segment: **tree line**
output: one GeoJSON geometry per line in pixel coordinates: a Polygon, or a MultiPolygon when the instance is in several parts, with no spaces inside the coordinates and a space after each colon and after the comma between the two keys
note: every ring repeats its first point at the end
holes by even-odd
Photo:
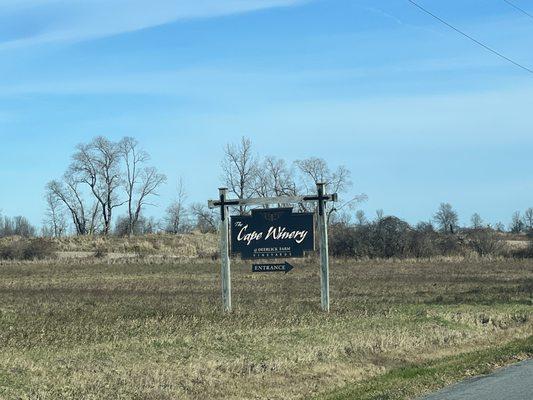
{"type": "Polygon", "coordinates": [[[330,242],[332,255],[343,257],[370,258],[428,258],[436,256],[465,256],[472,252],[482,256],[496,255],[521,256],[509,252],[503,241],[503,231],[484,223],[478,213],[474,214],[471,219],[471,225],[467,227],[460,227],[457,213],[449,203],[442,203],[429,221],[425,222],[420,222],[413,226],[395,216],[386,216],[380,209],[373,220],[367,219],[363,212],[357,211],[355,224],[344,221],[332,224],[330,242]]]}
{"type": "MultiPolygon", "coordinates": [[[[156,201],[160,187],[168,182],[166,176],[150,164],[150,156],[135,138],[127,137],[114,141],[100,135],[89,142],[77,145],[63,174],[45,185],[46,210],[40,235],[47,237],[60,237],[68,235],[139,235],[158,232],[181,233],[196,230],[203,232],[215,232],[218,228],[218,211],[208,209],[205,202],[189,202],[183,181],[179,179],[173,201],[166,207],[164,218],[158,219],[145,216],[148,207],[157,207],[156,201]],[[119,209],[124,212],[117,215],[119,209]]],[[[343,166],[332,169],[324,159],[311,157],[289,163],[285,160],[271,156],[261,157],[254,152],[250,139],[244,137],[236,143],[229,143],[224,147],[220,180],[234,196],[240,199],[268,196],[292,196],[305,193],[314,193],[316,182],[326,182],[331,192],[347,193],[352,184],[349,170],[343,166]]],[[[0,216],[0,236],[35,236],[39,231],[23,217],[8,218],[0,216]]],[[[342,207],[347,208],[362,200],[365,196],[359,195],[348,200],[342,207]]],[[[233,212],[245,213],[249,211],[246,207],[240,207],[233,212]]],[[[300,210],[309,210],[309,204],[299,204],[300,210]]],[[[328,209],[328,216],[335,211],[331,205],[328,209]]]]}
{"type": "MultiPolygon", "coordinates": [[[[228,143],[223,150],[220,181],[235,198],[296,196],[316,192],[316,182],[325,182],[329,192],[340,194],[340,203],[328,203],[327,214],[331,227],[333,254],[374,257],[382,256],[446,254],[456,251],[466,239],[479,253],[488,252],[496,234],[506,232],[533,235],[533,208],[513,214],[508,229],[501,223],[489,225],[476,213],[472,215],[469,227],[460,227],[457,213],[449,203],[442,203],[431,220],[413,226],[394,216],[385,216],[383,211],[377,211],[375,219],[371,220],[358,207],[367,197],[363,194],[354,193],[350,170],[343,165],[333,169],[324,159],[312,157],[291,162],[272,156],[260,156],[255,152],[250,139],[244,137],[235,143],[228,143]]],[[[177,182],[174,198],[166,208],[164,217],[160,220],[146,216],[147,207],[157,207],[155,200],[161,186],[167,183],[167,177],[150,164],[150,156],[136,139],[127,136],[115,142],[100,135],[89,142],[77,145],[63,175],[48,182],[45,187],[46,212],[40,234],[47,237],[59,237],[71,234],[80,235],[139,235],[158,232],[181,233],[193,231],[214,232],[218,227],[218,210],[209,210],[204,202],[190,203],[182,179],[177,182]],[[117,217],[117,210],[123,210],[117,217]]],[[[0,216],[0,236],[35,236],[39,231],[22,216],[12,218],[0,216]]],[[[301,211],[313,211],[314,205],[302,204],[278,204],[278,206],[295,206],[301,211]]],[[[246,207],[237,207],[232,212],[244,214],[249,211],[246,207]]]]}

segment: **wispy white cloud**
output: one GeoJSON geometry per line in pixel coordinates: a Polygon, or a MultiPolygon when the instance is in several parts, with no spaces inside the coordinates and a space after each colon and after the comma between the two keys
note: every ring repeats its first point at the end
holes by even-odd
{"type": "MultiPolygon", "coordinates": [[[[109,94],[124,95],[165,95],[185,97],[210,97],[216,92],[218,96],[229,97],[255,93],[290,92],[289,88],[299,91],[320,87],[327,87],[332,84],[355,84],[372,80],[394,80],[400,75],[405,82],[418,81],[423,74],[448,73],[452,72],[475,73],[501,68],[501,63],[495,59],[478,60],[473,57],[460,57],[448,59],[435,58],[412,61],[402,61],[381,66],[345,68],[315,68],[279,71],[266,69],[232,68],[202,67],[124,73],[92,73],[88,71],[81,71],[73,76],[42,79],[34,79],[15,82],[0,79],[0,98],[15,96],[38,95],[66,96],[73,95],[105,95],[109,94]]],[[[394,93],[395,89],[391,86],[390,93],[394,93]]]]}
{"type": "Polygon", "coordinates": [[[359,79],[369,75],[370,70],[362,69],[311,70],[275,72],[266,70],[232,69],[205,67],[201,68],[170,70],[162,70],[142,73],[91,75],[86,74],[82,77],[28,81],[21,83],[0,84],[0,97],[26,95],[91,95],[114,94],[163,95],[188,96],[202,95],[216,93],[229,95],[235,91],[230,88],[237,88],[239,94],[258,87],[263,91],[271,87],[286,87],[290,85],[298,85],[327,80],[350,79],[359,79]]]}
{"type": "Polygon", "coordinates": [[[136,31],[166,24],[183,19],[206,18],[249,12],[270,8],[296,6],[309,0],[154,0],[72,0],[66,1],[26,0],[0,0],[0,21],[8,19],[17,18],[19,26],[23,24],[38,24],[44,26],[37,34],[21,35],[13,39],[0,41],[0,49],[16,48],[31,45],[63,41],[81,41],[136,31]]]}
{"type": "Polygon", "coordinates": [[[372,6],[372,7],[365,6],[367,7],[361,7],[365,10],[371,13],[376,14],[388,20],[392,21],[396,24],[402,26],[408,27],[412,29],[420,30],[428,32],[432,34],[443,35],[438,31],[433,29],[427,26],[417,25],[407,22],[391,13],[386,11],[381,8],[372,6]]]}

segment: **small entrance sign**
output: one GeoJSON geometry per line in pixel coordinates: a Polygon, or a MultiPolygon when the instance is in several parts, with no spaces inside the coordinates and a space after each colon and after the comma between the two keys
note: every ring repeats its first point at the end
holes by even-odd
{"type": "Polygon", "coordinates": [[[252,272],[283,272],[287,273],[291,271],[294,267],[290,264],[287,262],[280,264],[254,264],[252,267],[252,272]]]}
{"type": "Polygon", "coordinates": [[[251,215],[231,217],[231,255],[240,254],[242,259],[276,258],[287,257],[292,258],[304,256],[304,251],[314,251],[314,213],[293,213],[291,208],[275,208],[271,209],[253,209],[251,215]]]}

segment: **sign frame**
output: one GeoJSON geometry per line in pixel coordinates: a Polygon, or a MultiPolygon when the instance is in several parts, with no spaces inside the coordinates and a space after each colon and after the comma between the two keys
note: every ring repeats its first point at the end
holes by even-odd
{"type": "Polygon", "coordinates": [[[225,312],[231,312],[232,308],[231,291],[231,272],[230,249],[230,221],[231,217],[229,211],[230,206],[268,205],[273,204],[294,204],[310,202],[315,202],[318,206],[316,211],[319,239],[321,296],[321,307],[323,311],[329,312],[330,308],[329,283],[329,265],[328,232],[326,209],[326,202],[331,201],[336,202],[338,198],[336,193],[332,194],[326,194],[326,185],[322,182],[316,183],[317,191],[317,195],[269,197],[244,199],[227,199],[228,188],[219,188],[219,200],[209,200],[208,205],[209,209],[220,208],[220,244],[222,292],[223,308],[225,312]]]}

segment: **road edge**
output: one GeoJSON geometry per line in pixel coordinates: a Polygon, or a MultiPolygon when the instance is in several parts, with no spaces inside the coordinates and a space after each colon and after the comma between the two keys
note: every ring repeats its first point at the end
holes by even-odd
{"type": "Polygon", "coordinates": [[[458,354],[418,364],[411,364],[398,368],[393,369],[383,374],[367,380],[345,386],[313,397],[314,400],[404,400],[426,395],[467,378],[487,374],[501,367],[506,366],[525,359],[533,357],[533,335],[522,339],[516,339],[502,346],[458,354]]]}

